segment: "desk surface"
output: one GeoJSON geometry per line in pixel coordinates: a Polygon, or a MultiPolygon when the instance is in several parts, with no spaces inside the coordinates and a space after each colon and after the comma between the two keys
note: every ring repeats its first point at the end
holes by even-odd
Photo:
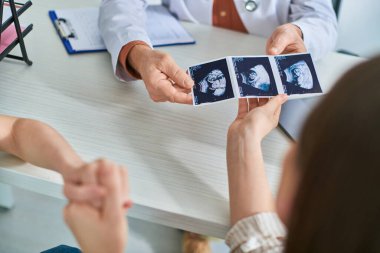
{"type": "MultiPolygon", "coordinates": [[[[196,108],[189,106],[165,103],[159,104],[151,102],[142,82],[122,83],[114,79],[109,54],[99,53],[68,56],[48,17],[48,10],[53,9],[92,6],[98,4],[90,0],[75,1],[37,0],[23,18],[24,22],[33,21],[34,29],[26,40],[27,49],[34,63],[32,67],[10,60],[0,61],[0,113],[38,119],[51,125],[64,135],[85,160],[103,156],[128,166],[133,199],[135,204],[129,215],[133,217],[169,226],[223,238],[228,228],[229,220],[227,180],[225,154],[227,128],[236,115],[237,101],[229,101],[215,105],[196,108]]],[[[204,61],[229,55],[264,54],[265,40],[248,35],[200,25],[184,23],[185,28],[197,39],[197,45],[161,48],[170,53],[183,68],[204,61]]],[[[58,174],[26,164],[3,153],[0,160],[0,181],[52,196],[61,198],[62,180],[58,174]]],[[[275,130],[264,140],[263,147],[266,166],[272,189],[276,190],[280,173],[281,160],[289,144],[287,139],[279,130],[275,130]]],[[[361,60],[356,58],[332,53],[316,65],[323,86],[330,87],[343,72],[361,60]]]]}

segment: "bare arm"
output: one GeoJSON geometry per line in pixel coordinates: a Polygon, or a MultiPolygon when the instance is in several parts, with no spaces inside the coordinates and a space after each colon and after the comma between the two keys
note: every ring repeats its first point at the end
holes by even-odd
{"type": "Polygon", "coordinates": [[[229,183],[231,225],[242,219],[261,212],[271,212],[275,211],[274,201],[265,172],[264,163],[261,147],[261,141],[278,123],[278,119],[280,112],[281,104],[286,101],[286,96],[279,96],[269,101],[266,99],[249,99],[249,105],[247,99],[239,99],[239,110],[237,118],[231,125],[228,133],[227,154],[228,177],[229,183]]]}
{"type": "MultiPolygon", "coordinates": [[[[89,203],[98,208],[105,193],[103,188],[99,186],[98,171],[98,163],[103,163],[104,159],[86,163],[82,160],[65,139],[55,130],[49,126],[39,121],[0,115],[0,151],[4,151],[14,155],[25,161],[37,166],[50,169],[60,173],[63,177],[65,186],[64,193],[69,200],[89,203]]],[[[128,202],[128,198],[125,193],[123,196],[124,202],[128,202]]]]}
{"type": "MultiPolygon", "coordinates": [[[[261,141],[253,140],[251,144],[246,142],[240,145],[229,145],[228,152],[233,152],[242,158],[237,161],[234,159],[229,159],[228,166],[229,195],[230,195],[230,215],[231,224],[234,224],[242,219],[261,212],[270,212],[275,211],[274,202],[273,198],[265,172],[264,164],[261,147],[261,141]]],[[[237,138],[248,138],[244,135],[237,138]]]]}
{"type": "Polygon", "coordinates": [[[84,163],[80,157],[75,152],[72,148],[59,133],[49,126],[39,121],[0,115],[0,150],[15,155],[23,160],[40,167],[48,168],[58,172],[63,175],[68,172],[71,168],[80,168],[84,163]]]}

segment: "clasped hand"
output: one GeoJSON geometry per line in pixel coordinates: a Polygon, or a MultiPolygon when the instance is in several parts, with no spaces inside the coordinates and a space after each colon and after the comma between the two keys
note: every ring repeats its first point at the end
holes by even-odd
{"type": "Polygon", "coordinates": [[[101,159],[84,165],[79,168],[73,168],[64,174],[64,194],[70,200],[64,211],[64,217],[66,222],[74,234],[81,248],[84,253],[102,253],[107,252],[120,253],[124,252],[127,238],[126,210],[132,205],[129,196],[127,169],[110,161],[101,159]]]}

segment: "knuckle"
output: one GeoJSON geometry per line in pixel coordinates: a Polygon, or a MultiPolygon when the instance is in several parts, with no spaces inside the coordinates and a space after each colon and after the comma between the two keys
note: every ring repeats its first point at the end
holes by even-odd
{"type": "Polygon", "coordinates": [[[104,167],[102,166],[106,166],[109,165],[110,161],[108,159],[104,158],[99,158],[97,161],[98,165],[104,167]]]}
{"type": "Polygon", "coordinates": [[[119,171],[117,166],[113,166],[108,168],[108,174],[112,177],[116,177],[114,176],[118,177],[119,174],[120,176],[120,171],[119,171]]]}

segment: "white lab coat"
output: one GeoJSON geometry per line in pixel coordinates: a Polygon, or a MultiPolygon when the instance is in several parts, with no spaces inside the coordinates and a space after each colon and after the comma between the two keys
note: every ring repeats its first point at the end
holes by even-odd
{"type": "MultiPolygon", "coordinates": [[[[333,50],[335,46],[337,38],[337,21],[331,0],[260,0],[259,8],[253,12],[246,11],[245,6],[245,0],[234,0],[235,5],[243,23],[250,34],[266,37],[270,37],[273,31],[280,25],[287,23],[292,23],[300,27],[304,36],[304,40],[307,50],[312,54],[314,59],[318,59],[324,56],[328,52],[333,50]]],[[[146,19],[145,10],[147,3],[145,0],[102,0],[100,8],[99,25],[100,31],[107,48],[111,55],[112,59],[112,64],[116,75],[123,80],[129,79],[117,63],[119,53],[122,47],[131,41],[138,40],[142,40],[151,46],[151,43],[144,28],[146,19]]],[[[163,0],[163,4],[167,5],[171,12],[176,15],[179,19],[204,24],[212,25],[212,14],[213,0],[163,0]]]]}

